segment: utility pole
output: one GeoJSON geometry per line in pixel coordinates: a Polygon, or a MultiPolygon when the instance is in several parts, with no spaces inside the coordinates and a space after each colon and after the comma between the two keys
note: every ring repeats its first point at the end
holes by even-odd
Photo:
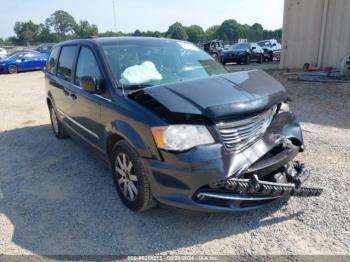
{"type": "Polygon", "coordinates": [[[113,6],[113,11],[114,23],[114,27],[116,34],[117,32],[117,22],[116,18],[117,20],[116,15],[116,5],[115,1],[117,0],[112,0],[113,6]]]}

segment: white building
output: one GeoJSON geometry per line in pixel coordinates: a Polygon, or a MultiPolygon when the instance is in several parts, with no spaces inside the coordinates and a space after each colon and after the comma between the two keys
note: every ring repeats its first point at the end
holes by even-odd
{"type": "Polygon", "coordinates": [[[284,12],[283,33],[282,45],[281,68],[301,68],[306,63],[316,64],[322,67],[339,67],[341,58],[347,53],[350,53],[350,0],[285,0],[284,12]]]}

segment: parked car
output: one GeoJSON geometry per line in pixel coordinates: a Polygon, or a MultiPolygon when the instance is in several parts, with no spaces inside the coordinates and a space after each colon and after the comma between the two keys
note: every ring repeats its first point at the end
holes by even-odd
{"type": "Polygon", "coordinates": [[[248,43],[238,43],[234,45],[231,46],[228,50],[224,50],[220,55],[220,59],[221,63],[225,65],[227,63],[236,62],[237,64],[241,64],[243,63],[248,64],[253,61],[257,61],[259,63],[263,63],[264,59],[264,53],[261,47],[254,43],[252,43],[246,42],[248,43]]]}
{"type": "Polygon", "coordinates": [[[8,51],[8,56],[11,56],[18,53],[26,51],[31,51],[33,50],[23,47],[15,47],[11,49],[8,51]]]}
{"type": "Polygon", "coordinates": [[[238,211],[256,208],[276,200],[283,196],[318,196],[322,190],[301,187],[301,183],[309,174],[299,162],[293,162],[294,157],[304,149],[301,129],[294,115],[289,112],[285,88],[281,84],[262,71],[250,71],[230,73],[205,52],[188,42],[166,39],[134,37],[120,37],[73,40],[61,43],[54,47],[49,58],[45,75],[46,79],[47,104],[50,114],[53,133],[58,138],[75,137],[94,148],[110,164],[117,191],[123,203],[133,211],[141,212],[152,207],[158,202],[182,208],[206,211],[238,211]]]}
{"type": "Polygon", "coordinates": [[[7,57],[7,53],[6,49],[2,48],[0,48],[0,59],[6,58],[7,57]]]}
{"type": "Polygon", "coordinates": [[[11,56],[3,60],[0,60],[0,73],[8,73],[13,74],[18,72],[36,70],[40,70],[44,68],[47,60],[46,56],[38,52],[34,51],[21,51],[23,52],[18,52],[11,56]]]}
{"type": "Polygon", "coordinates": [[[42,44],[35,48],[34,50],[39,52],[43,54],[46,54],[48,56],[50,53],[52,49],[55,44],[51,43],[46,43],[42,44]]]}
{"type": "Polygon", "coordinates": [[[225,50],[224,49],[224,44],[222,40],[213,40],[208,42],[207,42],[203,44],[203,49],[208,53],[216,60],[218,60],[220,56],[221,51],[225,50]]]}
{"type": "Polygon", "coordinates": [[[274,57],[276,57],[279,61],[281,46],[276,39],[268,39],[270,40],[266,40],[260,41],[257,43],[264,51],[265,60],[268,61],[273,61],[274,57]]]}

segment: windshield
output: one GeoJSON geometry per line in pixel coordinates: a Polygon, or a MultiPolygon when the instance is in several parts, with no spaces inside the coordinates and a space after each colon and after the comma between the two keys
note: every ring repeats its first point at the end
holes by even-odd
{"type": "Polygon", "coordinates": [[[119,43],[113,43],[103,44],[102,47],[114,76],[119,85],[123,86],[123,88],[142,87],[187,80],[191,80],[206,77],[211,75],[215,75],[227,73],[226,69],[218,63],[209,55],[194,45],[186,42],[165,40],[163,41],[157,40],[131,41],[122,41],[119,43]]]}
{"type": "Polygon", "coordinates": [[[269,41],[262,41],[257,43],[262,47],[270,47],[270,45],[271,45],[269,41]]]}
{"type": "Polygon", "coordinates": [[[250,44],[248,43],[239,43],[237,44],[236,44],[232,46],[231,47],[232,50],[245,49],[250,49],[250,44]]]}

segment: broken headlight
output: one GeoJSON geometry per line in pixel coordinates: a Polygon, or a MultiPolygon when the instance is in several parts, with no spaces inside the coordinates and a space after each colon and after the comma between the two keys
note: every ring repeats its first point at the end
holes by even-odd
{"type": "Polygon", "coordinates": [[[170,126],[154,127],[152,129],[152,133],[158,148],[174,151],[184,151],[192,148],[196,146],[214,143],[214,140],[210,133],[206,127],[201,125],[168,125],[170,126]]]}

